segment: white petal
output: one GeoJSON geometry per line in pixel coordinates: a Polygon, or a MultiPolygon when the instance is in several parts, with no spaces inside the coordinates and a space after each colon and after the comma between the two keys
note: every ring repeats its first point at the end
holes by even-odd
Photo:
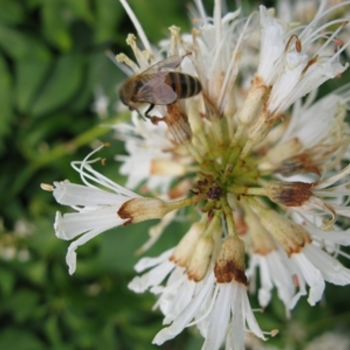
{"type": "Polygon", "coordinates": [[[260,60],[257,75],[264,79],[264,84],[269,86],[273,81],[277,71],[276,64],[280,59],[284,51],[285,45],[283,41],[283,29],[271,15],[264,6],[260,6],[260,21],[262,29],[261,41],[260,56],[260,60]]]}
{"type": "Polygon", "coordinates": [[[295,287],[293,283],[292,274],[288,266],[286,259],[287,259],[286,255],[284,251],[274,251],[267,256],[267,260],[269,265],[270,271],[273,271],[271,278],[272,278],[274,284],[277,288],[278,295],[280,299],[284,302],[287,308],[290,301],[295,291],[295,287]]]}
{"type": "Polygon", "coordinates": [[[292,298],[289,303],[289,308],[292,309],[294,308],[301,297],[307,295],[306,286],[305,288],[306,283],[305,280],[302,275],[298,275],[299,290],[292,298]]]}
{"type": "Polygon", "coordinates": [[[264,340],[265,340],[265,338],[260,328],[252,311],[248,298],[247,293],[243,285],[239,285],[241,286],[238,286],[238,294],[241,294],[240,298],[242,302],[243,316],[243,317],[246,321],[250,330],[258,337],[264,340]]]}
{"type": "Polygon", "coordinates": [[[69,267],[69,274],[71,275],[75,272],[76,268],[76,255],[75,251],[79,246],[84,244],[104,231],[105,231],[109,228],[104,228],[106,229],[97,230],[93,230],[89,232],[86,233],[75,241],[71,243],[69,247],[67,252],[66,259],[67,264],[69,267]]]}
{"type": "Polygon", "coordinates": [[[58,203],[65,205],[74,206],[90,206],[113,205],[120,205],[126,201],[128,197],[123,196],[96,188],[88,187],[84,185],[80,185],[71,183],[67,180],[61,182],[54,182],[55,188],[53,192],[53,195],[58,203]]]}
{"type": "Polygon", "coordinates": [[[128,288],[132,290],[137,293],[142,293],[150,287],[155,285],[159,285],[168,275],[175,267],[175,265],[169,261],[165,261],[154,268],[147,273],[146,273],[141,276],[136,277],[129,283],[128,288]]]}
{"type": "Polygon", "coordinates": [[[187,275],[185,273],[184,279],[182,284],[178,286],[172,284],[172,293],[167,292],[170,286],[166,286],[163,296],[166,293],[172,297],[168,298],[166,305],[163,299],[161,300],[160,307],[162,311],[165,316],[163,324],[169,324],[175,320],[179,315],[192,301],[193,296],[195,293],[196,283],[187,279],[187,275]]]}
{"type": "Polygon", "coordinates": [[[321,238],[327,241],[335,243],[346,246],[350,246],[350,232],[349,230],[343,231],[324,231],[320,229],[316,228],[313,231],[312,228],[310,230],[312,234],[314,234],[316,237],[321,238]]]}
{"type": "Polygon", "coordinates": [[[259,290],[258,297],[260,306],[265,307],[267,306],[271,298],[271,291],[273,287],[273,286],[270,274],[270,269],[268,265],[267,257],[261,255],[260,260],[260,268],[261,282],[261,286],[259,290]]]}
{"type": "Polygon", "coordinates": [[[242,299],[242,295],[240,287],[237,283],[232,282],[231,289],[231,305],[230,305],[232,316],[231,326],[228,333],[226,344],[226,349],[230,349],[235,350],[244,349],[244,329],[245,323],[243,311],[242,299]]]}
{"type": "Polygon", "coordinates": [[[147,257],[140,259],[134,267],[134,268],[137,272],[141,272],[147,269],[157,265],[169,259],[174,249],[175,248],[171,248],[163,253],[159,256],[154,258],[147,257]]]}
{"type": "Polygon", "coordinates": [[[341,263],[331,256],[319,248],[309,243],[303,250],[308,259],[319,269],[324,279],[327,281],[337,285],[346,285],[350,283],[350,270],[344,267],[341,263]]]}
{"type": "Polygon", "coordinates": [[[325,284],[323,277],[319,270],[315,268],[312,264],[303,253],[292,254],[291,258],[299,267],[301,273],[310,287],[309,295],[308,300],[309,304],[313,306],[320,300],[324,292],[325,284]]]}
{"type": "Polygon", "coordinates": [[[62,216],[59,212],[56,213],[56,217],[54,225],[55,231],[58,238],[66,240],[70,240],[83,233],[86,232],[97,229],[101,232],[109,229],[115,227],[122,225],[125,220],[122,219],[117,216],[117,212],[118,208],[114,207],[105,208],[96,210],[89,212],[67,213],[62,216]]]}
{"type": "Polygon", "coordinates": [[[172,325],[161,330],[155,337],[152,342],[154,344],[161,345],[166,341],[173,338],[177,335],[182,332],[184,328],[186,328],[187,324],[193,319],[200,308],[202,304],[203,300],[204,300],[208,293],[212,292],[213,283],[206,283],[196,296],[192,300],[191,304],[182,312],[172,324],[172,325]]]}
{"type": "Polygon", "coordinates": [[[221,345],[224,341],[228,326],[230,318],[230,309],[228,306],[230,302],[231,294],[231,283],[218,284],[219,291],[211,314],[210,312],[208,329],[205,341],[202,347],[202,350],[219,350],[221,345]]]}

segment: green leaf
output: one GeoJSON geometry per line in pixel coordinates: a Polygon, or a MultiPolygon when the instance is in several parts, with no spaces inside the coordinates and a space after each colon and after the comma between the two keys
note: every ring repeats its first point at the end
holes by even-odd
{"type": "Polygon", "coordinates": [[[117,29],[117,24],[122,17],[123,17],[125,13],[121,5],[118,1],[112,0],[95,0],[96,12],[96,16],[95,39],[97,43],[100,43],[111,39],[114,35],[117,29]]]}
{"type": "Polygon", "coordinates": [[[66,8],[60,0],[56,0],[54,1],[44,1],[42,9],[42,15],[44,27],[43,33],[49,42],[53,44],[57,48],[62,51],[66,51],[71,48],[72,44],[72,39],[69,32],[68,24],[66,20],[66,8]]]}
{"type": "Polygon", "coordinates": [[[16,104],[19,111],[23,113],[27,112],[31,107],[35,97],[38,93],[40,87],[44,84],[44,80],[50,69],[51,62],[44,60],[32,60],[22,59],[17,62],[15,69],[16,71],[16,81],[15,92],[16,104]]]}
{"type": "Polygon", "coordinates": [[[39,301],[39,295],[33,291],[29,289],[22,288],[22,289],[18,291],[13,295],[9,297],[6,303],[6,309],[12,312],[14,319],[18,322],[22,322],[31,319],[37,308],[39,301]]]}
{"type": "Polygon", "coordinates": [[[56,315],[50,315],[50,316],[46,322],[45,323],[45,330],[49,340],[54,344],[61,344],[62,342],[61,338],[61,334],[59,325],[58,320],[56,315]]]}
{"type": "Polygon", "coordinates": [[[22,7],[18,2],[11,0],[1,0],[0,5],[0,23],[9,24],[16,24],[20,23],[23,19],[24,15],[24,12],[22,7]]]}
{"type": "Polygon", "coordinates": [[[77,18],[82,19],[89,23],[93,22],[94,18],[91,10],[89,6],[90,2],[87,0],[64,0],[66,5],[68,6],[77,18]]]}
{"type": "Polygon", "coordinates": [[[0,270],[0,276],[1,274],[0,282],[0,286],[2,291],[4,295],[9,295],[13,290],[14,285],[15,281],[15,276],[12,272],[7,269],[1,267],[0,270]]]}
{"type": "Polygon", "coordinates": [[[1,114],[0,123],[0,139],[4,135],[8,133],[10,129],[10,123],[13,117],[12,108],[12,79],[9,68],[8,68],[7,64],[4,59],[0,55],[0,102],[1,100],[0,107],[0,116],[1,114]]]}
{"type": "Polygon", "coordinates": [[[0,25],[0,47],[10,56],[15,59],[22,59],[20,58],[45,60],[49,59],[50,55],[48,50],[41,40],[37,38],[17,30],[8,28],[0,25]]]}
{"type": "Polygon", "coordinates": [[[0,334],[0,349],[6,349],[10,350],[14,349],[29,350],[36,350],[47,349],[39,339],[32,333],[26,330],[22,329],[11,328],[7,328],[2,330],[0,334]]]}
{"type": "Polygon", "coordinates": [[[25,271],[26,277],[27,279],[33,283],[38,285],[42,285],[45,282],[47,270],[47,265],[45,264],[41,261],[33,261],[29,263],[26,263],[25,267],[23,267],[22,272],[25,271]]]}
{"type": "MultiPolygon", "coordinates": [[[[164,0],[152,0],[152,8],[148,1],[130,0],[128,2],[134,11],[136,16],[141,24],[143,28],[147,28],[147,36],[150,42],[156,42],[161,39],[166,35],[170,36],[168,29],[171,25],[175,25],[179,27],[184,31],[189,30],[187,16],[183,14],[184,4],[179,1],[168,1],[165,7],[164,4],[164,0]],[[161,15],[155,10],[156,9],[161,9],[161,15]]],[[[136,30],[132,31],[136,34],[136,30]]]]}
{"type": "Polygon", "coordinates": [[[76,94],[82,83],[84,69],[83,62],[83,58],[81,54],[73,53],[61,56],[57,61],[51,75],[35,102],[31,111],[36,116],[43,116],[43,115],[53,111],[66,103],[76,94]]]}

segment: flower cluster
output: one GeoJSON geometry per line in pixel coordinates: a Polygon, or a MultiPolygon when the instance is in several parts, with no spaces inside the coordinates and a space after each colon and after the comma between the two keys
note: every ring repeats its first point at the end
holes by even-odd
{"type": "Polygon", "coordinates": [[[127,66],[133,74],[141,74],[166,57],[178,57],[180,64],[175,70],[190,75],[200,82],[201,93],[189,98],[177,98],[172,103],[155,105],[149,118],[139,118],[150,105],[145,102],[133,113],[131,123],[116,126],[115,131],[124,142],[128,155],[118,155],[117,160],[122,162],[121,173],[127,177],[126,189],[94,170],[90,154],[84,161],[72,163],[85,184],[73,184],[67,181],[46,185],[60,204],[71,206],[76,212],[56,215],[55,230],[59,238],[73,241],[68,249],[67,262],[71,275],[76,269],[76,248],[101,233],[111,228],[157,218],[161,220],[156,232],[142,249],[147,249],[176,217],[179,209],[194,205],[198,215],[177,246],[155,258],[142,258],[136,266],[136,271],[142,274],[130,281],[129,288],[138,293],[148,290],[159,297],[156,305],[164,315],[164,327],[152,341],[159,345],[177,335],[187,327],[195,325],[205,340],[202,349],[215,350],[225,345],[227,349],[243,349],[245,333],[251,333],[262,339],[277,332],[262,333],[250,305],[246,290],[257,291],[261,308],[268,307],[274,287],[288,314],[302,296],[306,296],[310,305],[315,305],[322,298],[326,282],[341,285],[350,284],[350,270],[342,265],[335,257],[343,254],[340,247],[350,245],[350,233],[342,223],[344,217],[349,217],[350,173],[349,157],[350,128],[345,121],[350,99],[350,86],[346,85],[320,99],[316,99],[318,87],[329,79],[336,79],[348,68],[343,58],[350,41],[339,38],[348,20],[336,16],[346,11],[350,2],[344,1],[332,6],[323,0],[308,23],[291,23],[277,17],[273,10],[260,6],[259,10],[246,17],[239,10],[222,15],[221,0],[216,0],[212,17],[208,16],[200,0],[196,1],[191,13],[195,27],[190,34],[181,34],[179,27],[170,27],[170,39],[161,41],[157,49],[151,45],[126,0],[120,0],[135,26],[142,48],[137,45],[136,36],[128,35],[127,42],[133,51],[136,62],[123,54],[115,56],[120,65],[127,66]],[[141,186],[149,191],[147,198],[136,193],[141,186]]]}

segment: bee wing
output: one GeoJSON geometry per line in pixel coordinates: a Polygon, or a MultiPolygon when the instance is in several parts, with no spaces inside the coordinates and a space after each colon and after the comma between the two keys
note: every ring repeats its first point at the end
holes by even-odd
{"type": "Polygon", "coordinates": [[[146,82],[140,89],[137,94],[136,101],[149,103],[157,105],[165,105],[173,103],[177,98],[177,94],[169,85],[165,83],[165,78],[168,73],[166,72],[158,72],[152,75],[154,76],[146,82]]]}
{"type": "Polygon", "coordinates": [[[177,67],[178,67],[181,62],[183,58],[184,57],[175,55],[166,58],[155,64],[150,67],[142,73],[140,74],[149,74],[158,73],[161,71],[168,71],[173,70],[177,67]]]}

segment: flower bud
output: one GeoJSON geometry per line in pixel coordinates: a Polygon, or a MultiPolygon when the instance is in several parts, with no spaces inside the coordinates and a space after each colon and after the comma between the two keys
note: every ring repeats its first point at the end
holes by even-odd
{"type": "Polygon", "coordinates": [[[245,219],[248,225],[254,252],[255,253],[264,256],[268,255],[271,252],[277,249],[275,244],[271,235],[262,225],[260,221],[258,216],[252,212],[251,212],[246,215],[245,219]]]}
{"type": "Polygon", "coordinates": [[[133,198],[123,204],[120,208],[117,213],[119,217],[123,219],[127,219],[126,224],[132,224],[142,222],[142,221],[164,217],[169,211],[169,207],[166,203],[159,199],[155,198],[133,198]]]}
{"type": "Polygon", "coordinates": [[[289,207],[297,207],[301,206],[310,199],[311,196],[313,195],[311,190],[313,186],[313,183],[295,182],[271,182],[268,187],[268,195],[271,200],[276,203],[289,207]]]}
{"type": "Polygon", "coordinates": [[[263,82],[261,78],[257,76],[255,76],[248,94],[245,100],[245,102],[238,116],[240,122],[245,125],[250,125],[257,115],[261,108],[264,101],[270,90],[263,82]]]}
{"type": "Polygon", "coordinates": [[[180,266],[186,267],[189,262],[198,243],[200,237],[203,232],[205,227],[202,222],[198,222],[193,224],[188,232],[184,236],[179,243],[175,249],[170,260],[174,262],[180,266]]]}
{"type": "Polygon", "coordinates": [[[219,257],[214,268],[214,272],[216,279],[218,283],[228,283],[234,280],[239,283],[246,285],[247,283],[247,278],[245,274],[245,249],[243,241],[239,238],[235,236],[228,236],[223,244],[219,257]]]}
{"type": "Polygon", "coordinates": [[[206,237],[201,237],[196,246],[191,259],[187,267],[187,272],[189,279],[193,280],[196,282],[198,282],[204,278],[207,272],[211,259],[213,251],[214,246],[214,242],[211,237],[205,236],[206,237]]]}
{"type": "Polygon", "coordinates": [[[273,236],[282,246],[286,252],[289,256],[295,253],[299,253],[306,243],[311,243],[312,241],[311,237],[307,230],[300,225],[294,222],[287,218],[282,216],[272,209],[263,210],[258,213],[262,224],[273,236]]]}
{"type": "Polygon", "coordinates": [[[275,147],[274,147],[267,152],[266,157],[272,165],[276,165],[275,166],[279,164],[285,160],[295,156],[301,152],[304,146],[301,142],[298,137],[294,137],[289,140],[275,147]]]}
{"type": "Polygon", "coordinates": [[[262,141],[267,135],[275,123],[275,120],[271,118],[268,110],[263,110],[262,112],[252,125],[249,127],[248,132],[248,137],[250,141],[256,144],[262,141]]]}
{"type": "Polygon", "coordinates": [[[167,159],[163,159],[157,158],[159,159],[154,159],[151,161],[150,168],[150,174],[152,175],[165,176],[181,176],[185,174],[186,173],[185,166],[182,164],[173,160],[167,159]]]}

